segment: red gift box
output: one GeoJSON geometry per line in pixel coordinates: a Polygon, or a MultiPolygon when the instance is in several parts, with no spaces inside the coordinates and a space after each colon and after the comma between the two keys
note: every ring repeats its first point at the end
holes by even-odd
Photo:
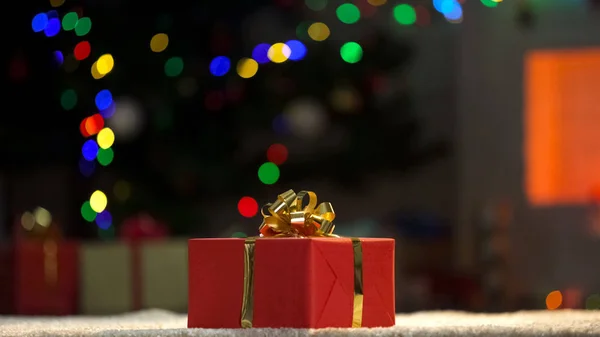
{"type": "MultiPolygon", "coordinates": [[[[394,269],[394,239],[360,238],[362,252],[362,282],[355,283],[356,273],[355,262],[355,247],[351,238],[311,238],[257,238],[254,247],[252,299],[252,327],[297,328],[352,327],[356,307],[355,286],[362,284],[362,315],[358,311],[363,327],[393,326],[395,322],[394,269]]],[[[189,295],[188,328],[242,328],[242,308],[244,297],[245,277],[248,273],[244,239],[190,239],[189,244],[189,295]]]]}
{"type": "Polygon", "coordinates": [[[67,315],[76,313],[77,305],[78,273],[78,243],[67,241],[39,240],[23,240],[15,243],[14,258],[15,271],[14,278],[15,293],[14,291],[15,309],[17,314],[32,315],[67,315]]]}

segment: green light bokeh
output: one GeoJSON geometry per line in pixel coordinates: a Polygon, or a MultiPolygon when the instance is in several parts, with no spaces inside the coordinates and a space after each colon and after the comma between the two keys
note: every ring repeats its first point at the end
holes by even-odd
{"type": "Polygon", "coordinates": [[[61,106],[66,110],[71,110],[76,106],[78,99],[77,95],[75,91],[71,89],[67,89],[62,93],[60,101],[61,102],[61,106]]]}
{"type": "Polygon", "coordinates": [[[170,77],[174,77],[178,76],[182,73],[184,66],[183,60],[179,57],[173,57],[169,59],[168,59],[165,64],[164,69],[166,76],[170,77]]]}
{"type": "Polygon", "coordinates": [[[79,19],[78,14],[75,12],[70,12],[66,14],[65,14],[62,20],[62,26],[63,30],[68,31],[75,29],[79,19]]]}
{"type": "Polygon", "coordinates": [[[270,162],[266,162],[259,167],[258,174],[259,180],[263,183],[267,185],[271,185],[277,182],[280,176],[280,171],[276,164],[270,162]]]}
{"type": "Polygon", "coordinates": [[[342,46],[340,50],[340,54],[342,58],[345,62],[353,64],[358,62],[362,59],[363,53],[362,47],[358,43],[354,42],[347,42],[342,46]]]}
{"type": "Polygon", "coordinates": [[[412,6],[405,4],[401,4],[394,7],[393,14],[395,20],[399,23],[403,25],[411,25],[415,23],[417,19],[417,15],[415,10],[412,6]]]}
{"type": "Polygon", "coordinates": [[[89,33],[91,29],[92,25],[91,19],[88,17],[84,17],[80,19],[79,19],[76,24],[74,30],[75,28],[75,34],[78,36],[83,36],[89,33]]]}
{"type": "Polygon", "coordinates": [[[89,222],[93,222],[95,219],[97,215],[97,213],[92,209],[89,201],[85,201],[82,206],[81,209],[81,214],[84,219],[89,222]]]}
{"type": "Polygon", "coordinates": [[[360,11],[356,5],[348,3],[346,3],[341,5],[336,9],[336,13],[339,20],[344,23],[349,24],[353,24],[357,22],[360,18],[360,11]]]}

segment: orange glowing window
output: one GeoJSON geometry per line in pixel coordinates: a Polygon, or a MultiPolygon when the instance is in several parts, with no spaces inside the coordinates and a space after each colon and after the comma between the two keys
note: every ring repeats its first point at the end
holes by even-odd
{"type": "Polygon", "coordinates": [[[524,122],[525,142],[524,146],[525,162],[525,189],[529,202],[534,205],[568,204],[588,202],[592,192],[600,187],[600,49],[583,49],[581,50],[547,50],[530,52],[525,56],[524,79],[524,122]]]}

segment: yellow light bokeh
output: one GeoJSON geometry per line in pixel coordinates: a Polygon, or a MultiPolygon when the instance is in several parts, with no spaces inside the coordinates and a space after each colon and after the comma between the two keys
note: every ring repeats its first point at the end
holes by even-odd
{"type": "Polygon", "coordinates": [[[157,33],[159,34],[154,35],[151,40],[150,43],[150,47],[152,51],[157,53],[160,52],[164,51],[168,46],[169,42],[169,38],[167,34],[161,33],[157,33]]]}
{"type": "Polygon", "coordinates": [[[26,212],[22,214],[21,219],[21,224],[24,229],[28,231],[31,231],[35,225],[35,219],[34,215],[30,212],[26,212]]]}
{"type": "Polygon", "coordinates": [[[237,67],[237,72],[240,77],[245,78],[250,78],[254,76],[257,72],[258,70],[258,64],[254,59],[248,58],[243,58],[238,62],[237,67]]]}
{"type": "Polygon", "coordinates": [[[320,42],[326,40],[330,35],[330,30],[326,24],[320,22],[316,22],[316,23],[311,24],[308,29],[308,33],[309,37],[315,41],[320,42]]]}
{"type": "Polygon", "coordinates": [[[557,290],[549,293],[546,298],[546,306],[548,310],[555,310],[559,308],[562,304],[563,300],[563,296],[561,292],[557,290]]]}
{"type": "Polygon", "coordinates": [[[103,149],[107,149],[111,147],[113,145],[115,138],[114,132],[109,128],[104,128],[98,133],[97,138],[97,142],[99,146],[103,149]]]}
{"type": "Polygon", "coordinates": [[[33,216],[34,214],[35,222],[37,223],[43,227],[49,227],[52,221],[52,217],[51,213],[47,210],[41,207],[37,207],[34,211],[33,216]]]}
{"type": "Polygon", "coordinates": [[[274,43],[269,49],[267,55],[270,60],[275,63],[282,63],[288,60],[288,59],[291,54],[291,49],[284,43],[274,43]]]}
{"type": "Polygon", "coordinates": [[[367,0],[368,3],[373,6],[381,6],[387,3],[387,0],[367,0]]]}
{"type": "Polygon", "coordinates": [[[109,73],[113,70],[114,64],[114,59],[112,55],[110,54],[104,54],[97,60],[96,64],[97,72],[103,76],[109,73]]]}
{"type": "Polygon", "coordinates": [[[106,209],[107,205],[107,197],[102,191],[98,190],[91,195],[90,200],[90,205],[92,209],[93,210],[98,213],[102,212],[106,209]]]}
{"type": "Polygon", "coordinates": [[[98,71],[97,66],[97,62],[94,62],[91,67],[91,73],[93,78],[96,79],[100,79],[104,77],[104,75],[100,74],[98,71]]]}
{"type": "Polygon", "coordinates": [[[123,202],[127,200],[130,197],[131,193],[131,186],[128,182],[124,181],[119,181],[115,183],[113,190],[115,196],[119,201],[123,202]]]}
{"type": "Polygon", "coordinates": [[[50,0],[50,4],[51,6],[57,8],[55,7],[59,7],[65,3],[65,0],[50,0]]]}

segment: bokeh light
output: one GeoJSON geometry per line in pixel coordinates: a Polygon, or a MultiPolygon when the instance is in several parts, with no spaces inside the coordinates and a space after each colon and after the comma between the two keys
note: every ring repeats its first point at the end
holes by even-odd
{"type": "Polygon", "coordinates": [[[105,230],[112,226],[112,215],[107,211],[109,210],[104,210],[96,215],[95,220],[96,223],[99,228],[105,230]]]}
{"type": "Polygon", "coordinates": [[[100,74],[97,67],[97,62],[94,62],[91,67],[91,73],[93,78],[97,80],[102,78],[105,76],[101,74],[100,74]]]}
{"type": "Polygon", "coordinates": [[[88,117],[85,117],[81,122],[79,128],[80,132],[85,139],[91,135],[87,132],[85,124],[86,124],[88,117]]]}
{"type": "Polygon", "coordinates": [[[35,225],[35,219],[34,215],[30,212],[24,212],[21,217],[21,226],[27,231],[31,231],[35,225]]]}
{"type": "Polygon", "coordinates": [[[403,25],[411,25],[415,23],[417,19],[417,14],[414,8],[407,4],[401,4],[394,7],[393,14],[395,20],[399,23],[403,25]]]}
{"type": "Polygon", "coordinates": [[[289,59],[293,61],[297,61],[301,60],[306,56],[307,50],[306,46],[300,41],[296,40],[290,40],[285,43],[290,49],[291,53],[290,54],[289,59]]]}
{"type": "Polygon", "coordinates": [[[212,111],[217,111],[222,109],[224,105],[225,101],[225,96],[222,91],[216,90],[212,90],[207,93],[205,97],[205,106],[207,110],[212,111]]]}
{"type": "Polygon", "coordinates": [[[484,6],[492,8],[497,7],[499,2],[501,2],[502,1],[485,0],[481,0],[481,2],[484,6]]]}
{"type": "Polygon", "coordinates": [[[75,46],[74,51],[74,56],[76,60],[80,61],[85,59],[90,55],[91,51],[91,46],[89,42],[87,41],[81,41],[75,46]]]}
{"type": "Polygon", "coordinates": [[[97,159],[98,163],[103,166],[107,166],[112,163],[112,162],[114,158],[114,153],[111,147],[106,149],[101,148],[98,150],[97,159]]]}
{"type": "Polygon", "coordinates": [[[258,64],[254,59],[246,58],[242,58],[239,62],[238,60],[237,68],[237,72],[240,77],[245,78],[250,78],[254,76],[257,72],[258,70],[258,64]]]}
{"type": "Polygon", "coordinates": [[[172,57],[166,61],[164,67],[165,75],[169,77],[176,77],[180,75],[182,73],[184,66],[183,60],[179,57],[172,57]]]}
{"type": "Polygon", "coordinates": [[[235,232],[230,236],[233,238],[247,238],[247,235],[245,233],[241,232],[235,232]]]}
{"type": "Polygon", "coordinates": [[[362,58],[363,53],[362,48],[358,43],[354,42],[347,42],[342,46],[340,50],[340,54],[342,58],[345,62],[353,64],[359,62],[362,58]]]}
{"type": "Polygon", "coordinates": [[[417,15],[417,19],[416,24],[422,27],[424,26],[428,26],[431,22],[431,16],[429,10],[425,7],[421,5],[418,5],[414,7],[417,15]]]}
{"type": "Polygon", "coordinates": [[[60,51],[54,51],[53,54],[54,58],[54,62],[55,62],[57,66],[61,66],[63,64],[64,60],[64,56],[62,52],[60,51]]]}
{"type": "Polygon", "coordinates": [[[272,144],[267,150],[267,160],[277,165],[281,165],[287,160],[288,156],[288,150],[286,146],[282,144],[272,144]]]}
{"type": "Polygon", "coordinates": [[[257,201],[253,198],[248,196],[245,196],[240,199],[237,206],[238,208],[239,213],[243,216],[249,218],[254,217],[258,212],[258,205],[257,201]]]}
{"type": "Polygon", "coordinates": [[[44,31],[48,24],[49,20],[49,19],[46,13],[38,13],[40,14],[36,14],[32,20],[31,26],[32,25],[33,32],[39,32],[44,31]]]}
{"type": "Polygon", "coordinates": [[[300,39],[304,40],[308,40],[310,38],[308,34],[308,30],[312,22],[304,21],[300,23],[299,23],[295,30],[296,32],[296,36],[300,39]]]}
{"type": "Polygon", "coordinates": [[[74,29],[79,19],[78,14],[75,12],[69,12],[63,16],[62,23],[62,29],[66,31],[70,31],[74,29]]]}
{"type": "Polygon", "coordinates": [[[287,120],[283,114],[279,114],[273,119],[272,124],[273,129],[277,134],[282,135],[287,135],[290,133],[289,126],[287,120]]]}
{"type": "Polygon", "coordinates": [[[308,8],[314,11],[320,11],[326,8],[328,1],[326,0],[305,0],[305,3],[308,8]]]}
{"type": "Polygon", "coordinates": [[[591,294],[586,300],[585,305],[585,309],[590,310],[600,310],[600,294],[591,294]]]}
{"type": "Polygon", "coordinates": [[[95,160],[99,150],[99,149],[98,145],[95,140],[92,139],[85,141],[82,147],[82,154],[85,159],[89,161],[95,160]]]}
{"type": "Polygon", "coordinates": [[[461,22],[463,17],[463,13],[462,6],[455,0],[446,0],[446,2],[442,5],[443,11],[443,13],[446,19],[451,22],[456,23],[461,22]]]}
{"type": "Polygon", "coordinates": [[[289,58],[291,54],[291,50],[286,44],[282,43],[275,43],[269,48],[268,53],[268,57],[272,62],[277,63],[282,63],[289,59],[289,58]]]}
{"type": "Polygon", "coordinates": [[[112,104],[113,100],[112,94],[109,90],[105,89],[103,89],[96,94],[95,101],[96,106],[98,110],[102,110],[106,109],[112,104]]]}
{"type": "Polygon", "coordinates": [[[318,42],[325,41],[330,35],[330,31],[329,27],[325,24],[321,22],[318,22],[311,24],[308,29],[308,34],[311,39],[318,42]]]}
{"type": "Polygon", "coordinates": [[[88,137],[92,135],[96,135],[99,131],[103,129],[105,124],[104,118],[99,114],[95,114],[86,118],[84,121],[84,125],[85,135],[82,131],[82,134],[84,134],[84,136],[88,137]]]}
{"type": "Polygon", "coordinates": [[[387,3],[387,0],[367,0],[368,3],[373,6],[381,6],[387,3]]]}
{"type": "Polygon", "coordinates": [[[561,292],[557,290],[556,290],[549,293],[546,298],[546,306],[548,310],[555,310],[561,307],[563,300],[563,296],[561,292]]]}
{"type": "Polygon", "coordinates": [[[55,7],[59,7],[64,4],[65,0],[50,0],[50,4],[51,6],[57,8],[55,7]]]}
{"type": "Polygon", "coordinates": [[[50,212],[46,209],[42,207],[37,207],[34,211],[33,213],[35,221],[35,222],[43,227],[49,227],[52,222],[52,216],[50,212]]]}
{"type": "Polygon", "coordinates": [[[329,122],[326,109],[320,100],[309,97],[299,97],[290,102],[284,109],[285,122],[291,133],[302,139],[316,139],[325,133],[325,132],[329,126],[329,122]]]}
{"type": "Polygon", "coordinates": [[[55,36],[60,32],[61,26],[60,20],[57,18],[53,18],[49,19],[47,24],[44,29],[44,33],[47,37],[51,37],[55,36]]]}
{"type": "Polygon", "coordinates": [[[113,131],[109,128],[104,128],[98,132],[97,139],[98,144],[102,149],[106,149],[110,148],[113,144],[115,140],[115,136],[113,131]]]}
{"type": "Polygon", "coordinates": [[[106,120],[107,125],[110,127],[121,142],[127,142],[133,140],[139,135],[143,128],[147,114],[143,109],[142,105],[135,99],[131,97],[121,97],[114,103],[115,111],[113,116],[106,120]]]}
{"type": "Polygon", "coordinates": [[[277,182],[280,176],[280,171],[278,167],[275,163],[270,162],[266,162],[259,167],[258,171],[258,175],[259,179],[262,183],[267,185],[271,185],[277,182]]]}
{"type": "Polygon", "coordinates": [[[197,91],[198,87],[198,85],[196,79],[192,77],[186,77],[179,79],[179,80],[177,84],[177,90],[182,97],[191,97],[195,95],[197,91]]]}
{"type": "Polygon", "coordinates": [[[167,34],[163,33],[158,33],[152,37],[150,43],[150,47],[153,52],[158,53],[164,51],[168,46],[169,42],[169,38],[167,34]]]}
{"type": "Polygon", "coordinates": [[[228,57],[222,56],[216,56],[211,62],[209,66],[210,73],[214,76],[218,76],[218,77],[226,75],[229,71],[231,66],[231,62],[228,57]]]}
{"type": "Polygon", "coordinates": [[[360,11],[356,5],[349,3],[345,3],[341,5],[336,9],[336,14],[339,20],[344,23],[349,24],[353,24],[357,22],[360,18],[360,11]]]}
{"type": "Polygon", "coordinates": [[[78,69],[80,62],[81,61],[76,60],[73,54],[68,54],[65,59],[63,69],[68,73],[72,73],[78,69]]]}
{"type": "Polygon", "coordinates": [[[82,216],[85,220],[89,222],[93,222],[95,219],[97,215],[97,213],[93,210],[91,206],[90,201],[85,201],[82,205],[80,211],[82,216]]]}
{"type": "Polygon", "coordinates": [[[268,55],[268,51],[271,45],[264,43],[263,43],[256,45],[252,52],[252,59],[254,59],[257,63],[261,64],[265,64],[271,61],[269,60],[268,55]]]}
{"type": "Polygon", "coordinates": [[[62,93],[60,101],[63,108],[64,109],[68,111],[73,109],[76,105],[78,100],[76,92],[72,89],[67,89],[62,93]]]}
{"type": "Polygon", "coordinates": [[[111,72],[113,70],[114,66],[114,59],[112,55],[110,54],[105,54],[101,56],[100,56],[96,62],[96,64],[97,70],[100,75],[104,76],[111,72]]]}
{"type": "Polygon", "coordinates": [[[116,182],[113,188],[113,192],[115,196],[116,199],[122,202],[125,202],[131,195],[131,184],[125,181],[120,180],[116,182]]]}
{"type": "Polygon", "coordinates": [[[103,118],[108,119],[106,118],[111,118],[115,113],[116,109],[115,104],[114,102],[110,104],[108,108],[100,110],[100,114],[101,114],[103,118]]]}
{"type": "Polygon", "coordinates": [[[92,25],[91,19],[88,17],[83,17],[77,21],[77,23],[74,29],[75,29],[75,34],[78,36],[84,36],[90,32],[92,25]]]}
{"type": "Polygon", "coordinates": [[[106,209],[107,205],[107,198],[103,191],[98,190],[94,192],[93,193],[90,198],[90,205],[93,211],[97,213],[101,213],[102,212],[106,209]]]}
{"type": "Polygon", "coordinates": [[[95,162],[93,161],[89,161],[84,158],[81,158],[79,162],[79,169],[81,174],[85,177],[90,177],[95,172],[96,166],[95,162]]]}

